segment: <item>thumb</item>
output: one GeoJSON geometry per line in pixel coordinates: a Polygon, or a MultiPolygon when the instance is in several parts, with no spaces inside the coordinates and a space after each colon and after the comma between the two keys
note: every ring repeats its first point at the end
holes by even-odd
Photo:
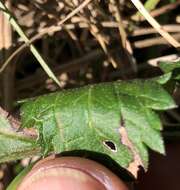
{"type": "Polygon", "coordinates": [[[55,190],[59,190],[63,189],[68,190],[93,190],[127,190],[127,188],[123,182],[109,170],[103,166],[91,160],[86,159],[78,157],[60,157],[62,158],[45,159],[37,163],[32,169],[29,174],[25,177],[20,185],[19,184],[18,190],[47,190],[51,189],[55,190]]]}

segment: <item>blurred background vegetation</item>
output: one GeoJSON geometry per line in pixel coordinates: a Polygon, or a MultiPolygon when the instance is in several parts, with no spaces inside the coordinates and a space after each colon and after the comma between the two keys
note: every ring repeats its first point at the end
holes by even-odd
{"type": "MultiPolygon", "coordinates": [[[[172,61],[178,58],[178,50],[174,48],[162,37],[155,30],[137,10],[134,6],[131,1],[123,0],[93,0],[60,26],[61,21],[70,13],[82,4],[85,0],[30,0],[7,0],[2,2],[6,5],[30,40],[36,38],[34,44],[48,65],[59,80],[61,88],[52,81],[32,54],[27,44],[23,46],[22,38],[15,32],[9,21],[4,16],[3,11],[0,12],[0,68],[0,87],[0,101],[2,106],[9,111],[13,111],[17,101],[59,90],[82,86],[89,84],[98,83],[107,81],[124,80],[139,78],[150,78],[161,74],[160,69],[156,66],[159,60],[168,60],[172,61]],[[5,68],[1,66],[12,56],[12,52],[15,55],[5,68]],[[21,47],[20,51],[16,50],[21,47]]],[[[180,41],[180,21],[179,0],[142,0],[142,2],[151,14],[161,25],[163,29],[167,31],[178,41],[180,41]]],[[[27,161],[22,161],[21,164],[5,164],[1,165],[0,176],[1,181],[0,186],[2,190],[27,161]]],[[[165,113],[162,118],[167,134],[171,126],[170,131],[176,131],[172,134],[177,134],[176,129],[179,125],[180,121],[180,116],[178,110],[174,110],[165,113]]],[[[173,95],[178,104],[180,91],[178,87],[173,95]]]]}

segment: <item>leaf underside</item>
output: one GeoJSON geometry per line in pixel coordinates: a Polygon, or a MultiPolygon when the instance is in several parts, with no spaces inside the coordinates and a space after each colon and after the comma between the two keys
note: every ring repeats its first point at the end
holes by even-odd
{"type": "Polygon", "coordinates": [[[110,83],[106,83],[95,85],[91,85],[77,89],[63,91],[42,96],[34,100],[31,100],[23,104],[21,108],[21,120],[23,128],[35,128],[39,131],[39,136],[36,142],[38,145],[42,147],[42,154],[48,154],[49,152],[60,153],[65,151],[80,150],[92,151],[105,154],[109,156],[121,166],[127,169],[137,158],[141,160],[143,167],[147,169],[148,161],[148,156],[147,147],[164,154],[164,148],[163,141],[160,134],[160,130],[162,129],[160,119],[154,110],[164,110],[176,107],[174,102],[167,92],[158,83],[146,80],[134,80],[132,81],[123,81],[110,83]]]}
{"type": "Polygon", "coordinates": [[[28,137],[21,133],[16,132],[16,130],[14,130],[6,117],[1,113],[0,116],[0,162],[4,162],[9,161],[20,159],[28,156],[32,156],[37,153],[39,148],[34,141],[34,140],[29,137],[28,137]]]}

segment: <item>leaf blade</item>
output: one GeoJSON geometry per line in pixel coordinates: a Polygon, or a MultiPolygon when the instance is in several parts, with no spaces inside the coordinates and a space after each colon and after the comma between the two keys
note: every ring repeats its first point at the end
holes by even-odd
{"type": "Polygon", "coordinates": [[[87,86],[77,89],[69,90],[40,97],[35,100],[29,101],[22,106],[22,126],[26,128],[31,127],[36,127],[39,131],[39,136],[38,143],[42,145],[45,153],[51,152],[60,153],[65,151],[82,150],[97,152],[110,156],[114,160],[123,167],[126,168],[134,161],[135,157],[134,153],[127,145],[122,143],[123,136],[120,133],[120,128],[124,127],[128,135],[129,142],[133,145],[135,152],[139,155],[142,160],[144,168],[147,168],[148,160],[147,146],[156,151],[164,154],[164,147],[162,138],[160,134],[162,127],[158,116],[155,112],[155,110],[164,110],[174,108],[176,105],[170,96],[159,83],[146,80],[135,80],[133,81],[124,81],[87,86]]]}

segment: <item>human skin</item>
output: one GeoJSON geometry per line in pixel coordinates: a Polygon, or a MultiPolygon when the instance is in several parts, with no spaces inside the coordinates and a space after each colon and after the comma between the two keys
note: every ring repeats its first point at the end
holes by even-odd
{"type": "Polygon", "coordinates": [[[17,190],[47,190],[51,189],[56,190],[77,190],[75,189],[82,190],[129,190],[126,186],[123,181],[114,174],[111,171],[100,164],[91,160],[86,159],[78,157],[61,157],[59,158],[50,158],[42,160],[36,164],[28,174],[23,180],[19,186],[17,190]]]}

